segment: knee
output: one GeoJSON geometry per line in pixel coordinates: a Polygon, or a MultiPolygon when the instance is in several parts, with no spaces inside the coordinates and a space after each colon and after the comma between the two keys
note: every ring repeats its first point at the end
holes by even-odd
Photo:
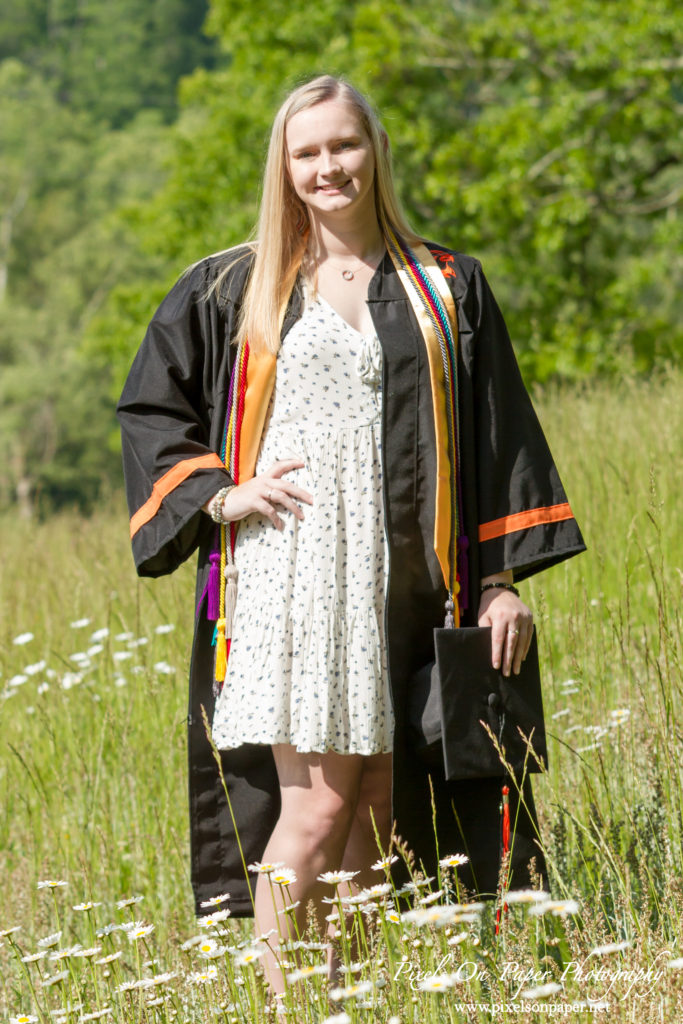
{"type": "Polygon", "coordinates": [[[332,791],[308,793],[305,797],[289,800],[283,803],[282,815],[292,822],[302,843],[312,848],[319,847],[345,838],[351,826],[354,814],[354,804],[332,791]]]}

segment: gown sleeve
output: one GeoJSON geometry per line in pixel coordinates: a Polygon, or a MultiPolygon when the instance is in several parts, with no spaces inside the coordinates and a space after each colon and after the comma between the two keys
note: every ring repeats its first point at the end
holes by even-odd
{"type": "MultiPolygon", "coordinates": [[[[190,556],[212,524],[201,505],[232,481],[217,451],[221,439],[215,438],[212,447],[210,419],[215,403],[214,394],[218,348],[229,352],[215,299],[206,299],[207,274],[200,264],[181,278],[162,302],[150,324],[132,366],[116,410],[122,433],[123,465],[131,523],[129,528],[138,575],[154,577],[169,573],[190,556]],[[216,344],[222,332],[224,345],[216,344]]],[[[223,368],[226,379],[230,368],[223,368]]]]}
{"type": "Polygon", "coordinates": [[[585,546],[543,432],[522,379],[503,317],[481,268],[477,263],[472,279],[473,297],[474,381],[480,568],[481,577],[505,570],[512,570],[514,578],[519,580],[584,550],[585,546]]]}

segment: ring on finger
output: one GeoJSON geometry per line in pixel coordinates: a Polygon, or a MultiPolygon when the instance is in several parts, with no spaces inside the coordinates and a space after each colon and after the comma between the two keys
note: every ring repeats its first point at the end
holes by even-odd
{"type": "Polygon", "coordinates": [[[508,632],[509,636],[514,637],[519,635],[519,629],[515,629],[513,630],[508,630],[508,632]]]}

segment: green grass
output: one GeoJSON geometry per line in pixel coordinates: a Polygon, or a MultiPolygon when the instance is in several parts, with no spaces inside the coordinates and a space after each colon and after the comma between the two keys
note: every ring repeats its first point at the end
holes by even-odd
{"type": "MultiPolygon", "coordinates": [[[[328,981],[319,974],[292,987],[289,998],[297,1020],[317,1021],[345,1012],[352,1021],[433,1021],[548,1020],[550,1011],[492,1008],[532,984],[519,982],[527,970],[539,981],[560,983],[564,990],[535,1001],[563,1005],[570,1020],[669,1021],[679,1020],[683,973],[665,966],[668,957],[681,957],[683,853],[681,743],[683,538],[678,515],[683,444],[682,375],[671,370],[648,382],[630,380],[538,395],[537,405],[590,552],[523,584],[523,595],[536,611],[550,740],[550,772],[535,785],[554,896],[578,900],[578,913],[532,917],[524,906],[512,906],[496,941],[492,908],[441,927],[394,920],[386,907],[366,916],[356,911],[362,968],[354,977],[371,983],[371,992],[328,1002],[328,981]],[[444,992],[420,992],[416,972],[452,975],[463,964],[458,981],[444,992]],[[569,1009],[572,1001],[605,996],[609,1012],[569,1009]],[[603,943],[630,943],[621,950],[587,956],[603,943]],[[648,968],[661,973],[653,979],[615,973],[648,968]],[[600,979],[586,973],[597,967],[609,972],[600,979]],[[465,1000],[480,1004],[469,1011],[457,1007],[465,1000]]],[[[190,900],[187,837],[185,728],[186,674],[192,616],[193,566],[186,566],[172,578],[151,583],[134,578],[123,503],[118,498],[88,521],[64,514],[36,525],[5,518],[2,523],[0,670],[0,930],[21,926],[0,942],[0,1019],[25,1015],[74,1021],[109,1006],[104,1020],[265,1020],[258,963],[240,967],[229,948],[251,941],[249,922],[218,923],[213,937],[225,951],[206,961],[197,947],[181,948],[197,931],[190,900]],[[103,946],[96,956],[22,963],[19,957],[39,950],[38,940],[61,928],[59,948],[103,946]],[[154,924],[154,931],[133,943],[119,929],[97,939],[95,929],[129,919],[154,924]],[[162,974],[161,982],[117,993],[120,984],[162,974]],[[72,657],[100,642],[83,672],[72,657]],[[67,887],[38,891],[37,882],[48,879],[69,881],[67,887]],[[118,910],[115,900],[138,893],[143,903],[118,910]],[[68,977],[44,989],[39,981],[64,969],[68,977]],[[90,899],[103,905],[78,912],[71,907],[90,899]],[[107,965],[93,961],[119,949],[122,955],[107,965]],[[214,966],[218,976],[203,983],[195,976],[214,966]],[[34,639],[17,645],[15,637],[30,632],[34,639]],[[92,633],[107,628],[108,636],[93,642],[92,633]]],[[[321,963],[320,950],[290,952],[291,963],[321,963]]]]}

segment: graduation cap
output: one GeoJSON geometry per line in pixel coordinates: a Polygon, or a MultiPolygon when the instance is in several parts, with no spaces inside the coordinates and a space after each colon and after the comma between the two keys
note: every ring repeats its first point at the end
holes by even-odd
{"type": "Polygon", "coordinates": [[[491,664],[491,627],[486,627],[434,628],[435,661],[423,666],[411,679],[408,710],[410,735],[415,750],[430,768],[442,765],[447,780],[501,777],[508,773],[501,756],[518,779],[525,772],[537,772],[547,765],[547,750],[535,627],[530,647],[519,674],[506,677],[491,664]],[[491,735],[495,737],[500,749],[499,753],[491,735]]]}

